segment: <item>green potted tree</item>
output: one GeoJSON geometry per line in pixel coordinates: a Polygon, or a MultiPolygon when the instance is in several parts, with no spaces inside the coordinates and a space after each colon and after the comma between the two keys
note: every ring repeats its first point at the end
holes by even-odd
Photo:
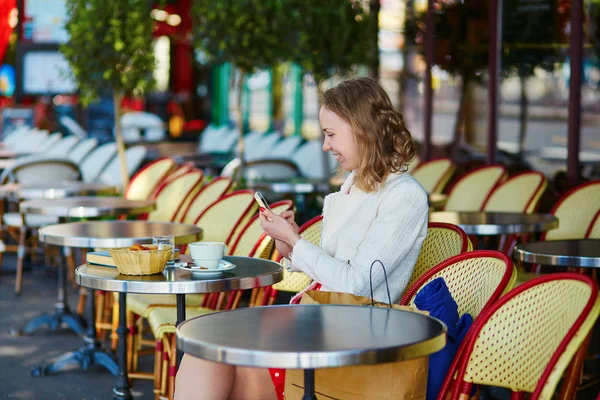
{"type": "Polygon", "coordinates": [[[122,98],[126,95],[141,95],[148,92],[154,85],[153,74],[155,61],[152,49],[152,36],[153,24],[150,14],[151,8],[148,0],[66,0],[67,8],[67,17],[66,28],[70,37],[68,42],[59,48],[71,66],[74,78],[78,84],[81,103],[86,106],[97,100],[102,94],[112,92],[114,105],[115,135],[121,167],[123,187],[127,186],[129,181],[125,157],[125,150],[120,123],[122,98]]]}
{"type": "Polygon", "coordinates": [[[239,134],[238,143],[238,153],[241,164],[238,176],[243,177],[244,149],[242,107],[243,86],[247,76],[257,70],[273,67],[286,60],[289,49],[285,39],[288,32],[285,18],[287,11],[284,6],[284,2],[277,0],[254,0],[222,2],[216,2],[212,0],[194,0],[192,7],[193,31],[193,38],[196,49],[200,51],[214,64],[228,62],[238,70],[237,122],[239,134]]]}

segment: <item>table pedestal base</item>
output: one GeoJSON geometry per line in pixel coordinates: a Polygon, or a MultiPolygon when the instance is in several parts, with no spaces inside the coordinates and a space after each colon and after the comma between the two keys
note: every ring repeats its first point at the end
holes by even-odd
{"type": "Polygon", "coordinates": [[[305,369],[304,372],[304,394],[301,400],[317,400],[315,393],[315,384],[314,369],[305,369]]]}
{"type": "MultiPolygon", "coordinates": [[[[106,368],[112,375],[117,375],[118,366],[116,358],[112,355],[102,350],[98,342],[94,340],[95,341],[77,350],[64,354],[52,363],[46,366],[40,366],[34,367],[31,371],[31,376],[35,377],[39,376],[43,376],[67,370],[75,366],[85,370],[89,369],[92,365],[100,365],[106,368]]],[[[85,338],[86,341],[91,338],[85,338]]]]}
{"type": "Polygon", "coordinates": [[[63,323],[72,331],[79,335],[85,335],[85,324],[81,317],[71,312],[69,308],[61,308],[57,307],[55,312],[51,315],[45,314],[35,318],[28,323],[23,328],[17,329],[11,329],[11,336],[21,336],[31,334],[38,330],[41,327],[47,325],[52,330],[57,330],[63,323]]]}

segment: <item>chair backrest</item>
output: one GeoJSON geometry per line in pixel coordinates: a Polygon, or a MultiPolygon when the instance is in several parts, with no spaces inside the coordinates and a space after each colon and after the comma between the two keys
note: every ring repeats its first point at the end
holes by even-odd
{"type": "Polygon", "coordinates": [[[131,200],[146,200],[152,197],[154,192],[167,175],[176,168],[176,164],[171,158],[160,158],[146,165],[135,174],[130,181],[129,184],[124,193],[124,197],[131,200]]]}
{"type": "Polygon", "coordinates": [[[78,124],[75,120],[68,116],[64,115],[59,118],[59,122],[73,135],[77,137],[82,140],[88,137],[88,133],[84,130],[82,126],[78,124]]]}
{"type": "Polygon", "coordinates": [[[191,199],[200,189],[203,179],[203,173],[199,170],[191,170],[179,176],[174,179],[163,182],[152,196],[156,203],[156,209],[148,215],[148,219],[154,221],[171,222],[178,221],[177,217],[181,211],[186,209],[188,204],[191,199]]]}
{"type": "Polygon", "coordinates": [[[204,152],[209,152],[214,151],[219,148],[219,143],[221,139],[229,133],[229,128],[225,125],[219,127],[209,124],[202,132],[199,138],[199,151],[204,152]]]}
{"type": "Polygon", "coordinates": [[[531,399],[552,399],[558,383],[570,361],[593,326],[600,313],[597,284],[587,276],[569,273],[554,273],[534,279],[515,288],[482,314],[472,327],[465,345],[452,397],[457,400],[462,393],[468,394],[473,384],[490,385],[533,394],[531,399]]]}
{"type": "Polygon", "coordinates": [[[159,141],[165,138],[165,133],[164,122],[157,115],[147,112],[127,112],[121,116],[121,123],[123,131],[123,136],[125,141],[135,141],[142,140],[142,130],[144,130],[144,139],[147,141],[159,141]]]}
{"type": "Polygon", "coordinates": [[[239,190],[222,197],[209,206],[205,211],[196,218],[194,224],[203,229],[203,241],[211,241],[231,243],[232,239],[236,234],[257,211],[258,205],[254,199],[254,192],[250,190],[239,190]]]}
{"type": "Polygon", "coordinates": [[[41,159],[19,164],[11,168],[6,177],[7,181],[2,183],[10,183],[33,184],[67,181],[76,181],[81,180],[81,173],[79,167],[70,161],[59,159],[41,159]]]}
{"type": "Polygon", "coordinates": [[[221,171],[221,177],[233,178],[238,170],[240,165],[240,159],[238,158],[234,158],[225,165],[221,171]]]}
{"type": "Polygon", "coordinates": [[[79,165],[80,165],[83,159],[93,150],[98,146],[98,139],[93,137],[87,138],[82,140],[74,146],[68,154],[67,157],[69,160],[79,165]]]}
{"type": "Polygon", "coordinates": [[[480,211],[485,201],[498,184],[503,181],[506,175],[506,168],[501,165],[490,165],[474,169],[460,178],[451,189],[445,206],[445,210],[450,211],[480,211]]]}
{"type": "Polygon", "coordinates": [[[282,138],[280,134],[276,132],[270,132],[260,137],[261,139],[251,146],[246,146],[244,156],[245,160],[250,162],[251,161],[261,159],[265,155],[270,153],[270,149],[282,138]]]}
{"type": "Polygon", "coordinates": [[[184,173],[195,169],[195,166],[193,162],[186,162],[181,164],[167,176],[165,177],[165,181],[174,179],[184,173]]]}
{"type": "Polygon", "coordinates": [[[46,140],[39,142],[36,152],[45,152],[55,145],[56,144],[61,141],[63,135],[59,132],[54,132],[48,136],[46,140]]]}
{"type": "Polygon", "coordinates": [[[600,179],[582,184],[573,188],[560,197],[553,207],[550,212],[559,219],[559,227],[551,230],[542,234],[542,240],[580,239],[585,237],[591,221],[600,209],[600,179]]]}
{"type": "Polygon", "coordinates": [[[495,188],[484,203],[482,209],[484,211],[511,212],[520,212],[531,213],[535,211],[538,202],[540,198],[547,186],[547,181],[544,175],[536,171],[526,171],[513,176],[495,188]]]}
{"type": "Polygon", "coordinates": [[[212,204],[232,189],[232,179],[225,177],[219,177],[206,185],[193,197],[183,215],[181,222],[188,224],[193,224],[198,217],[203,212],[212,204]]]}
{"type": "Polygon", "coordinates": [[[78,144],[80,139],[77,136],[71,135],[63,138],[57,142],[45,151],[43,155],[46,158],[66,158],[74,147],[78,144]]]}
{"type": "Polygon", "coordinates": [[[115,142],[110,142],[96,148],[90,152],[88,156],[83,159],[79,166],[83,176],[83,180],[87,182],[94,182],[100,173],[105,167],[116,155],[117,150],[115,142]]]}
{"type": "MultiPolygon", "coordinates": [[[[289,272],[284,267],[282,281],[272,286],[274,289],[279,291],[294,292],[299,292],[306,288],[312,281],[312,278],[301,272],[289,272]]],[[[311,219],[300,226],[299,233],[302,238],[319,247],[321,243],[322,222],[323,216],[318,216],[311,219]]],[[[278,254],[277,261],[281,261],[282,257],[278,254]]]]}
{"type": "Polygon", "coordinates": [[[453,174],[456,168],[452,161],[448,158],[442,158],[425,162],[416,167],[411,174],[423,187],[428,193],[441,193],[453,174]]]}
{"type": "Polygon", "coordinates": [[[217,152],[231,152],[234,148],[238,140],[239,136],[237,129],[231,129],[227,131],[224,131],[212,145],[210,151],[214,153],[217,152]]]}
{"type": "Polygon", "coordinates": [[[294,153],[297,148],[301,145],[303,138],[299,135],[293,135],[285,138],[274,144],[272,148],[268,150],[265,154],[263,154],[262,158],[269,158],[290,159],[294,153]]]}
{"type": "MultiPolygon", "coordinates": [[[[254,256],[258,248],[261,244],[264,246],[269,246],[268,239],[261,238],[264,233],[260,225],[261,220],[257,214],[251,218],[245,226],[241,230],[238,236],[232,239],[232,243],[229,247],[229,254],[236,256],[254,256]]],[[[272,211],[276,214],[293,209],[294,203],[290,200],[283,200],[271,204],[270,206],[272,211]]],[[[258,256],[264,255],[266,254],[259,254],[266,252],[265,247],[258,252],[258,256]]],[[[269,254],[263,258],[268,258],[269,254]]],[[[272,242],[270,247],[272,248],[272,242]]]]}
{"type": "Polygon", "coordinates": [[[596,214],[596,215],[592,220],[589,227],[588,226],[588,230],[586,233],[585,238],[589,238],[600,239],[600,209],[596,214]]]}
{"type": "Polygon", "coordinates": [[[298,177],[301,175],[297,165],[290,161],[281,159],[261,159],[259,160],[250,161],[246,163],[243,170],[245,179],[250,180],[285,180],[298,177]]]}
{"type": "MultiPolygon", "coordinates": [[[[125,156],[128,177],[131,177],[140,167],[147,154],[147,149],[143,146],[139,145],[125,149],[125,156]]],[[[117,156],[110,161],[100,174],[98,178],[103,183],[121,186],[123,185],[121,173],[121,166],[119,157],[117,156]]]]}
{"type": "Polygon", "coordinates": [[[32,129],[22,134],[24,135],[19,134],[17,140],[11,144],[12,150],[16,153],[35,153],[39,152],[44,143],[48,140],[49,136],[49,132],[46,130],[32,129]]]}
{"type": "Polygon", "coordinates": [[[327,173],[325,172],[324,157],[322,146],[322,141],[318,139],[314,139],[302,144],[294,153],[291,160],[297,165],[304,177],[318,179],[329,178],[337,167],[337,162],[334,156],[328,151],[325,156],[327,160],[328,169],[327,173]]]}
{"type": "Polygon", "coordinates": [[[458,226],[451,224],[430,222],[428,225],[428,232],[422,244],[420,252],[412,274],[406,288],[410,288],[422,275],[433,267],[450,258],[459,254],[472,250],[470,247],[470,242],[465,232],[458,226]]]}
{"type": "Polygon", "coordinates": [[[407,172],[412,175],[412,174],[416,169],[422,162],[420,156],[416,155],[410,163],[409,163],[407,172]]]}
{"type": "Polygon", "coordinates": [[[419,291],[431,281],[439,277],[443,278],[450,292],[458,307],[458,311],[461,316],[466,313],[470,314],[474,319],[485,309],[498,300],[514,281],[512,276],[517,273],[511,260],[501,252],[488,250],[481,250],[463,253],[450,258],[423,274],[405,293],[400,304],[414,306],[414,299],[419,291]]]}

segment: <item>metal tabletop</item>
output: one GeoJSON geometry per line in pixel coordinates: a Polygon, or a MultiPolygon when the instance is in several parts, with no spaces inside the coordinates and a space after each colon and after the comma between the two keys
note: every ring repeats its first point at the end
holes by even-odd
{"type": "Polygon", "coordinates": [[[125,293],[179,294],[222,292],[232,290],[242,290],[271,285],[281,281],[283,277],[283,271],[281,265],[273,261],[248,257],[227,256],[223,258],[235,264],[237,267],[217,277],[196,278],[191,272],[177,267],[167,268],[162,273],[142,276],[121,275],[115,268],[85,264],[77,268],[75,274],[77,283],[82,286],[93,289],[125,293]]]}
{"type": "Polygon", "coordinates": [[[326,194],[332,191],[329,183],[318,180],[299,180],[295,179],[289,182],[281,181],[248,181],[247,183],[248,187],[258,190],[270,191],[270,192],[278,194],[304,194],[317,193],[326,194]]]}
{"type": "Polygon", "coordinates": [[[515,246],[513,257],[517,260],[524,262],[555,266],[576,267],[600,268],[600,239],[581,239],[579,240],[565,240],[534,242],[515,246]]]}
{"type": "Polygon", "coordinates": [[[152,236],[174,236],[175,244],[184,244],[200,240],[202,236],[202,229],[198,226],[180,223],[160,222],[154,222],[142,220],[134,221],[96,221],[76,222],[51,225],[39,229],[38,234],[40,242],[62,246],[86,248],[98,247],[103,248],[126,247],[138,243],[152,243],[152,236]]]}
{"type": "Polygon", "coordinates": [[[533,214],[519,213],[497,212],[460,212],[445,211],[431,213],[429,217],[429,222],[442,222],[457,225],[463,229],[469,235],[493,235],[510,234],[544,232],[558,227],[559,221],[555,216],[548,214],[533,214]]]}
{"type": "Polygon", "coordinates": [[[385,363],[424,356],[442,349],[446,342],[446,327],[441,321],[422,314],[387,308],[340,305],[286,305],[237,309],[232,311],[215,313],[186,321],[177,327],[177,346],[191,355],[213,361],[229,364],[271,368],[312,369],[352,365],[385,363]]]}
{"type": "Polygon", "coordinates": [[[119,191],[118,186],[99,183],[90,183],[78,181],[64,181],[42,184],[23,184],[13,183],[0,186],[0,197],[7,197],[14,196],[15,198],[32,200],[35,199],[60,199],[73,196],[117,195],[119,191]]]}
{"type": "Polygon", "coordinates": [[[143,214],[153,211],[156,207],[154,200],[130,200],[120,197],[66,197],[68,198],[49,200],[29,200],[25,201],[20,204],[20,211],[23,213],[47,215],[70,218],[94,218],[104,216],[143,214]]]}

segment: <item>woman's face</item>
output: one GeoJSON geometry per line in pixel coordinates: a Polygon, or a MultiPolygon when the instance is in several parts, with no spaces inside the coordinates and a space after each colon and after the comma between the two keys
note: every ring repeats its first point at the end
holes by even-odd
{"type": "Polygon", "coordinates": [[[351,171],[359,167],[359,151],[358,146],[350,125],[325,107],[321,107],[319,114],[320,124],[325,136],[324,142],[322,148],[325,152],[330,151],[335,157],[337,161],[344,170],[351,171]]]}

